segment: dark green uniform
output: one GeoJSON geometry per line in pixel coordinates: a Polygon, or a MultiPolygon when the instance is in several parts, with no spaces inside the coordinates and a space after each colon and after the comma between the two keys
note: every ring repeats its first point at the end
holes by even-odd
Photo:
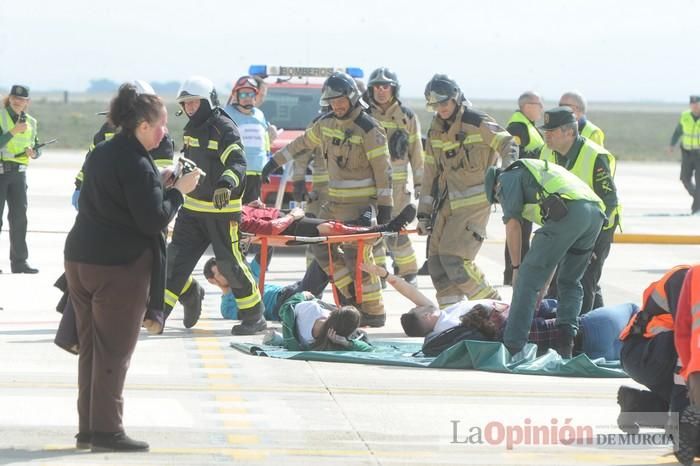
{"type": "Polygon", "coordinates": [[[596,240],[603,224],[604,216],[602,203],[592,190],[574,175],[560,167],[537,160],[523,160],[514,163],[498,177],[499,184],[496,190],[496,196],[503,208],[505,224],[511,219],[530,220],[543,226],[535,232],[530,249],[520,266],[517,280],[515,284],[509,318],[504,334],[504,343],[512,354],[519,351],[526,345],[539,291],[558,264],[559,305],[557,315],[557,326],[570,335],[575,335],[577,328],[577,317],[581,308],[583,293],[580,281],[588,262],[596,240]],[[569,211],[558,221],[541,219],[528,213],[532,206],[536,206],[543,192],[542,185],[533,175],[537,170],[548,175],[553,173],[565,182],[564,187],[556,191],[549,188],[548,192],[560,192],[569,211]]]}

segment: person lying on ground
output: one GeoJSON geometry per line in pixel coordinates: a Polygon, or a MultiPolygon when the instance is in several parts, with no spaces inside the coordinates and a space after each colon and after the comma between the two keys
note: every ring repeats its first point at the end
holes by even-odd
{"type": "MultiPolygon", "coordinates": [[[[279,310],[283,303],[294,294],[306,291],[315,296],[321,296],[330,279],[316,261],[312,261],[302,279],[292,284],[285,286],[269,283],[265,283],[262,297],[265,308],[264,316],[266,320],[275,321],[280,321],[279,310]]],[[[225,276],[219,272],[215,256],[206,261],[203,269],[203,273],[208,282],[220,288],[222,293],[220,308],[221,315],[225,319],[238,320],[238,306],[225,276]]],[[[255,279],[259,280],[260,265],[255,259],[248,263],[255,279]]]]}
{"type": "Polygon", "coordinates": [[[240,229],[247,233],[266,235],[283,235],[312,237],[346,235],[379,232],[398,232],[415,218],[416,208],[410,204],[386,224],[372,225],[372,211],[369,207],[358,220],[358,225],[351,225],[333,220],[314,218],[305,215],[304,211],[299,208],[292,209],[289,213],[284,214],[278,209],[267,207],[258,200],[243,206],[240,225],[240,229]]]}
{"type": "MultiPolygon", "coordinates": [[[[363,270],[386,278],[387,282],[417,306],[401,316],[401,324],[407,336],[416,337],[424,337],[427,342],[448,329],[461,325],[477,330],[486,341],[501,341],[507,320],[510,307],[508,303],[491,299],[458,302],[442,310],[416,288],[409,285],[399,277],[389,273],[384,268],[370,264],[363,264],[363,270]]],[[[576,340],[575,350],[579,353],[583,352],[593,359],[619,360],[622,345],[618,338],[619,333],[625,326],[634,312],[638,309],[636,305],[630,303],[617,306],[598,308],[578,318],[579,331],[576,340]]],[[[556,300],[543,300],[540,304],[531,325],[528,342],[538,344],[538,353],[545,353],[556,341],[557,336],[556,319],[556,300]]]]}
{"type": "Polygon", "coordinates": [[[339,307],[319,300],[310,292],[296,293],[284,302],[279,310],[279,314],[282,325],[282,341],[281,346],[288,350],[297,351],[306,350],[329,351],[361,351],[366,352],[373,351],[374,347],[366,341],[366,335],[359,330],[360,318],[360,312],[353,306],[345,306],[339,307]]]}

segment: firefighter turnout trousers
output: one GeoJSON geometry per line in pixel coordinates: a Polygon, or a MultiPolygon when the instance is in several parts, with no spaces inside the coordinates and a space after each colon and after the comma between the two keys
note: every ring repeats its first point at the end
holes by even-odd
{"type": "Polygon", "coordinates": [[[482,299],[500,299],[498,292],[488,283],[483,272],[476,264],[474,260],[482,245],[486,234],[486,227],[491,209],[488,203],[467,209],[463,208],[452,210],[448,201],[444,202],[436,217],[428,247],[428,266],[433,284],[437,292],[436,296],[439,306],[443,308],[462,300],[466,296],[469,300],[482,299]]]}
{"type": "Polygon", "coordinates": [[[167,249],[167,279],[165,295],[166,314],[171,311],[188,281],[190,275],[207,248],[211,243],[216,259],[218,269],[226,278],[238,305],[240,318],[244,322],[256,322],[264,312],[263,306],[257,284],[240,250],[238,223],[227,216],[205,215],[194,214],[185,209],[181,209],[176,220],[172,240],[167,249]]]}
{"type": "MultiPolygon", "coordinates": [[[[394,263],[394,273],[402,277],[409,275],[415,275],[418,270],[416,255],[411,241],[408,235],[397,235],[377,243],[373,251],[376,263],[386,267],[386,250],[389,251],[394,263]]],[[[407,188],[407,184],[404,182],[400,183],[394,183],[393,190],[393,201],[392,216],[396,215],[411,202],[411,193],[407,188]]]]}
{"type": "MultiPolygon", "coordinates": [[[[356,287],[353,283],[355,276],[355,267],[358,253],[357,242],[344,243],[340,246],[332,245],[331,249],[333,256],[333,281],[339,292],[348,300],[353,300],[356,287]]],[[[362,303],[356,307],[363,313],[369,315],[385,315],[379,277],[362,272],[362,303]]],[[[349,203],[327,202],[321,205],[320,218],[333,219],[343,222],[355,221],[367,206],[367,200],[360,203],[349,203]]],[[[329,261],[328,248],[327,244],[312,245],[314,256],[325,272],[331,275],[329,261]]],[[[369,263],[375,263],[372,251],[372,244],[365,244],[363,261],[369,263]]]]}

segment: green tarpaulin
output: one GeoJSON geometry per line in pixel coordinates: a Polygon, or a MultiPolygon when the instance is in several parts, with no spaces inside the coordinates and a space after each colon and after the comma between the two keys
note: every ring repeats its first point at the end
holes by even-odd
{"type": "Polygon", "coordinates": [[[536,357],[537,347],[529,343],[522,352],[512,357],[500,342],[466,341],[458,343],[435,358],[412,355],[421,349],[421,344],[389,340],[372,340],[377,351],[371,352],[324,351],[287,351],[280,347],[231,342],[231,346],[236,349],[254,355],[285,359],[398,366],[459,369],[473,369],[485,371],[537,375],[554,375],[559,376],[608,378],[613,377],[627,377],[617,361],[591,360],[585,355],[579,355],[569,360],[563,360],[555,351],[550,350],[544,355],[536,357]]]}

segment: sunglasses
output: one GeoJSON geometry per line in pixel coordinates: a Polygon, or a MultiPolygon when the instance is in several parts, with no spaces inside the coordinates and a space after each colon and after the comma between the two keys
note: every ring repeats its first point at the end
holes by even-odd
{"type": "Polygon", "coordinates": [[[256,95],[256,93],[255,92],[243,91],[239,91],[238,93],[238,97],[242,99],[250,98],[254,98],[256,95]]]}

